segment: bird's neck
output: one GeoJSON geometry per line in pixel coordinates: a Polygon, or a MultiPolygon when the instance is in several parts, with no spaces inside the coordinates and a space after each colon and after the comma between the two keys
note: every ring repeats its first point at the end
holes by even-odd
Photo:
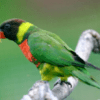
{"type": "Polygon", "coordinates": [[[35,31],[39,30],[38,29],[36,26],[28,22],[23,22],[19,27],[17,35],[17,41],[16,42],[17,44],[21,44],[24,40],[28,38],[29,35],[35,31]]]}

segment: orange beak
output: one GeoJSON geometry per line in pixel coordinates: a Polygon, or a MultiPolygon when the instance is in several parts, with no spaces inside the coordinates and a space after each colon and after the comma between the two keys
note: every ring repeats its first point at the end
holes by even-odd
{"type": "Polygon", "coordinates": [[[0,39],[5,39],[6,38],[4,34],[4,32],[0,31],[0,39]]]}
{"type": "Polygon", "coordinates": [[[4,32],[0,31],[0,41],[1,43],[1,39],[5,39],[6,38],[4,34],[4,32]]]}

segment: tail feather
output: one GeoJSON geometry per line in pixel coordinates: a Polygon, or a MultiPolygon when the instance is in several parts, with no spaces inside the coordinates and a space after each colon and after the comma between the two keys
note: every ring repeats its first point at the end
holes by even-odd
{"type": "Polygon", "coordinates": [[[100,70],[100,68],[95,66],[90,63],[86,62],[75,53],[76,52],[70,51],[73,55],[73,57],[76,62],[73,62],[72,65],[76,66],[80,66],[81,68],[84,67],[82,68],[86,67],[91,68],[98,70],[100,70]]]}
{"type": "Polygon", "coordinates": [[[98,70],[100,70],[100,68],[95,66],[95,65],[90,64],[92,63],[85,62],[86,65],[84,66],[87,67],[92,68],[98,70]]]}
{"type": "Polygon", "coordinates": [[[74,72],[73,70],[72,75],[75,76],[80,80],[88,85],[95,87],[99,89],[100,89],[100,85],[89,75],[78,70],[75,71],[74,72]]]}

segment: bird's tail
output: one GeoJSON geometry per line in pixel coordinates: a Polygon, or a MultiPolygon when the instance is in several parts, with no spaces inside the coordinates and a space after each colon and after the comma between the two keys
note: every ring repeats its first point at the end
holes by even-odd
{"type": "Polygon", "coordinates": [[[73,55],[73,57],[76,62],[73,62],[72,65],[77,66],[90,68],[98,70],[100,70],[100,68],[93,65],[92,64],[85,61],[76,54],[75,52],[71,51],[70,51],[73,55]]]}
{"type": "Polygon", "coordinates": [[[82,69],[81,71],[79,70],[72,71],[72,75],[76,77],[83,82],[91,86],[93,86],[99,89],[100,89],[100,85],[91,77],[89,73],[86,69],[82,69]]]}
{"type": "Polygon", "coordinates": [[[100,70],[100,68],[95,66],[88,62],[85,62],[85,67],[94,69],[99,70],[100,70]]]}

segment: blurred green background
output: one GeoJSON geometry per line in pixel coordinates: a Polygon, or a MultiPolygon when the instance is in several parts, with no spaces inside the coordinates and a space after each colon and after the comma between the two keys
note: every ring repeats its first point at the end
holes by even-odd
{"type": "MultiPolygon", "coordinates": [[[[100,0],[0,0],[0,23],[8,19],[15,18],[20,18],[35,24],[37,26],[41,28],[55,33],[59,35],[71,48],[75,50],[79,37],[84,30],[89,29],[93,29],[99,32],[100,32],[100,0]]],[[[0,45],[0,100],[20,100],[23,96],[24,95],[28,93],[28,91],[31,87],[36,81],[41,79],[40,75],[36,67],[25,58],[21,51],[15,43],[6,39],[7,40],[2,40],[2,42],[0,45]]],[[[68,100],[96,100],[100,99],[100,90],[90,86],[84,84],[80,82],[79,83],[75,89],[67,99],[68,100]]],[[[88,61],[95,65],[100,66],[100,55],[98,54],[94,54],[92,53],[88,61]]],[[[89,69],[91,73],[98,81],[100,84],[100,72],[89,69]]],[[[53,83],[57,80],[55,79],[50,82],[51,89],[53,87],[53,83]]]]}

